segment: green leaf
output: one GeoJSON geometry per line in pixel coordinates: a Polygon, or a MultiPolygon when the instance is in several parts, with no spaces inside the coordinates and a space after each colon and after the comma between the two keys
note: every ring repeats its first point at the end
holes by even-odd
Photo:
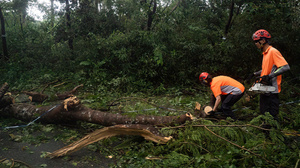
{"type": "Polygon", "coordinates": [[[47,167],[47,164],[41,164],[40,167],[47,167]]]}
{"type": "Polygon", "coordinates": [[[91,63],[90,61],[84,61],[80,62],[80,65],[84,66],[88,66],[92,64],[91,63]]]}

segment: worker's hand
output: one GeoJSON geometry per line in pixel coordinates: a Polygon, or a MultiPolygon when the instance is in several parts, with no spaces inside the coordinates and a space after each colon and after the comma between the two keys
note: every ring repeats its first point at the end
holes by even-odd
{"type": "Polygon", "coordinates": [[[216,113],[212,110],[207,113],[209,116],[212,116],[216,113]]]}
{"type": "Polygon", "coordinates": [[[268,85],[270,85],[270,79],[269,75],[265,75],[261,77],[261,83],[268,85]]]}

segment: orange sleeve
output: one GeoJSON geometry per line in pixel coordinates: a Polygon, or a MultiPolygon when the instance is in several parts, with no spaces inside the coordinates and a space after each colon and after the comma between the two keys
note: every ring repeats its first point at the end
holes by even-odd
{"type": "Polygon", "coordinates": [[[287,62],[282,55],[277,49],[273,49],[275,50],[272,50],[273,59],[274,63],[277,67],[278,68],[280,67],[288,64],[287,62]]]}

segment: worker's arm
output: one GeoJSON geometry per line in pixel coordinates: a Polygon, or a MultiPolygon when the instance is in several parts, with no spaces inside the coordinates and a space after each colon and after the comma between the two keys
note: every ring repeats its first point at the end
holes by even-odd
{"type": "Polygon", "coordinates": [[[218,95],[216,98],[215,105],[214,103],[213,111],[216,111],[221,101],[221,95],[218,95]]]}
{"type": "Polygon", "coordinates": [[[255,75],[253,76],[260,76],[260,75],[262,71],[262,70],[252,73],[255,75]]]}
{"type": "Polygon", "coordinates": [[[288,64],[283,66],[282,66],[277,69],[276,71],[271,73],[270,75],[269,73],[269,77],[272,78],[282,74],[287,71],[291,69],[290,68],[288,64]]]}

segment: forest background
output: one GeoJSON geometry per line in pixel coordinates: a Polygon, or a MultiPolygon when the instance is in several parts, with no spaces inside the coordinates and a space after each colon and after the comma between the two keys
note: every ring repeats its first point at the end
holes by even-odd
{"type": "MultiPolygon", "coordinates": [[[[263,28],[270,32],[272,37],[271,44],[280,51],[290,65],[291,70],[284,74],[282,100],[285,102],[297,100],[299,97],[300,51],[298,47],[300,43],[300,2],[296,0],[50,0],[51,6],[39,4],[39,9],[47,13],[41,22],[28,15],[28,7],[32,4],[37,4],[36,0],[1,0],[0,5],[1,31],[2,35],[0,54],[0,83],[8,82],[12,91],[30,90],[39,86],[55,80],[67,81],[73,85],[84,84],[84,91],[95,95],[101,93],[101,98],[111,92],[126,95],[134,93],[146,93],[150,95],[162,95],[172,92],[178,95],[183,94],[183,91],[196,94],[201,92],[203,102],[208,103],[207,88],[199,84],[198,77],[201,72],[206,71],[214,75],[228,75],[240,81],[248,88],[252,85],[244,82],[247,76],[251,73],[261,69],[262,56],[261,51],[256,48],[251,37],[256,30],[263,28]],[[60,8],[54,4],[59,3],[60,8]]],[[[289,111],[294,121],[285,126],[290,129],[299,129],[299,115],[296,107],[289,111]]],[[[286,164],[299,164],[299,149],[292,157],[292,162],[286,164]]],[[[102,105],[106,103],[107,99],[103,100],[99,97],[95,97],[98,101],[102,101],[102,105]]],[[[198,160],[192,164],[204,164],[198,160]]],[[[189,162],[183,159],[182,163],[189,162]]],[[[263,165],[264,162],[255,164],[263,165]]]]}

